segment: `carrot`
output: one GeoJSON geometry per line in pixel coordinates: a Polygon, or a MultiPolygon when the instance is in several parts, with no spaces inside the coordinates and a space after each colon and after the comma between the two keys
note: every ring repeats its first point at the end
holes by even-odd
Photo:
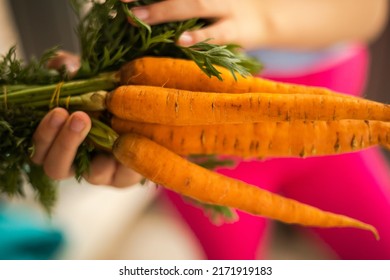
{"type": "Polygon", "coordinates": [[[113,147],[113,153],[119,162],[128,167],[133,169],[150,180],[178,193],[205,203],[231,207],[253,214],[258,215],[288,223],[319,227],[352,227],[371,231],[378,239],[378,233],[373,226],[345,216],[324,211],[314,207],[306,205],[292,199],[285,198],[262,189],[211,171],[194,164],[143,136],[130,133],[119,136],[113,147]]]}
{"type": "Polygon", "coordinates": [[[223,81],[214,76],[209,77],[198,67],[194,61],[189,60],[165,57],[143,57],[131,61],[125,64],[120,71],[120,79],[122,85],[146,85],[171,88],[195,91],[230,93],[264,92],[273,93],[296,94],[294,93],[307,94],[332,95],[337,93],[325,88],[317,87],[311,87],[302,85],[278,82],[263,78],[250,76],[251,77],[243,77],[235,72],[236,80],[229,70],[223,67],[215,65],[214,66],[221,74],[223,81]]]}
{"type": "Polygon", "coordinates": [[[205,155],[228,155],[246,158],[283,157],[303,157],[338,154],[356,151],[376,145],[382,145],[390,148],[390,123],[375,121],[347,120],[333,121],[303,121],[299,120],[288,122],[267,122],[236,124],[176,126],[142,123],[129,121],[113,117],[111,121],[111,126],[117,133],[122,134],[132,132],[142,135],[150,139],[176,153],[184,156],[200,154],[205,155]]]}
{"type": "Polygon", "coordinates": [[[343,98],[339,96],[329,95],[287,94],[259,93],[236,94],[196,92],[149,86],[121,86],[109,93],[106,100],[107,109],[114,115],[120,118],[130,120],[142,122],[178,125],[216,124],[229,123],[238,123],[268,121],[317,120],[329,120],[350,119],[390,121],[390,106],[380,103],[356,97],[343,98]]]}

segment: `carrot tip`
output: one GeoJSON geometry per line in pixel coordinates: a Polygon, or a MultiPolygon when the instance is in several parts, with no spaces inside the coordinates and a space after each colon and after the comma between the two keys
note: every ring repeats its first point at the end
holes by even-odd
{"type": "Polygon", "coordinates": [[[380,240],[380,236],[377,230],[373,227],[371,227],[370,230],[373,234],[376,240],[379,241],[380,240]]]}

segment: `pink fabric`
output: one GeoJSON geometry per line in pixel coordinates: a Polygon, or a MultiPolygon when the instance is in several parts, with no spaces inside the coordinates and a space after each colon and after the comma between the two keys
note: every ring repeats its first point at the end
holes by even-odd
{"type": "Polygon", "coordinates": [[[361,95],[366,82],[367,70],[369,62],[369,57],[366,49],[363,46],[357,45],[348,49],[348,52],[343,52],[333,58],[318,65],[315,65],[306,71],[298,73],[286,75],[278,75],[274,72],[272,76],[268,75],[263,75],[264,77],[280,81],[315,86],[322,86],[343,93],[354,95],[361,95]]]}
{"type": "MultiPolygon", "coordinates": [[[[388,164],[377,147],[365,151],[337,156],[332,156],[302,159],[270,159],[262,161],[240,162],[235,169],[219,169],[218,172],[244,181],[318,207],[322,209],[348,215],[374,225],[378,230],[381,237],[380,241],[376,241],[369,232],[356,229],[316,229],[307,228],[303,230],[311,230],[331,248],[340,259],[390,259],[390,185],[388,164]]],[[[189,204],[176,194],[166,191],[167,195],[197,237],[204,250],[206,259],[252,259],[259,257],[258,252],[259,247],[265,241],[266,230],[270,223],[269,220],[240,212],[238,222],[214,226],[201,210],[189,204]]],[[[362,47],[355,47],[345,56],[318,66],[317,71],[293,77],[274,76],[269,78],[287,82],[327,87],[340,92],[356,95],[360,95],[364,88],[367,67],[369,61],[366,49],[362,47]]]]}

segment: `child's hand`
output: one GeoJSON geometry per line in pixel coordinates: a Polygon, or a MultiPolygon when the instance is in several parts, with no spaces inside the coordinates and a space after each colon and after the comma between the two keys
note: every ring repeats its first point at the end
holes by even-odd
{"type": "MultiPolygon", "coordinates": [[[[70,114],[63,108],[56,108],[51,111],[42,119],[33,136],[34,148],[34,153],[31,159],[35,163],[43,166],[46,174],[51,178],[55,180],[62,180],[74,176],[74,170],[72,165],[79,146],[83,141],[87,135],[91,127],[91,121],[89,117],[86,113],[80,111],[70,114]]],[[[118,187],[122,187],[134,185],[142,179],[140,175],[134,171],[125,167],[118,162],[111,156],[100,154],[92,160],[89,173],[83,176],[88,182],[98,185],[106,185],[118,187]]],[[[79,57],[66,52],[60,52],[53,60],[48,63],[48,67],[57,69],[63,66],[67,68],[70,76],[74,75],[79,68],[80,64],[79,57]]]]}
{"type": "MultiPolygon", "coordinates": [[[[40,123],[34,134],[33,139],[35,150],[31,160],[38,165],[42,165],[47,175],[51,178],[57,180],[65,179],[74,176],[74,170],[72,166],[78,147],[86,137],[91,127],[91,121],[88,115],[83,112],[75,112],[70,115],[64,108],[55,108],[44,117],[40,123]]],[[[87,181],[93,184],[100,185],[106,185],[118,187],[124,187],[133,185],[141,180],[141,176],[132,170],[125,167],[117,162],[113,157],[101,154],[97,156],[92,160],[89,173],[84,176],[87,181]]]]}
{"type": "MultiPolygon", "coordinates": [[[[266,34],[264,28],[260,14],[262,1],[254,0],[243,0],[239,1],[235,0],[184,0],[167,0],[146,6],[138,7],[132,10],[135,15],[146,23],[153,25],[166,22],[170,22],[195,18],[204,18],[211,19],[214,23],[206,27],[196,31],[186,32],[179,38],[178,44],[186,46],[211,38],[211,43],[222,44],[235,43],[247,48],[255,47],[261,44],[266,34]]],[[[122,2],[134,2],[130,0],[122,0],[122,2]]]]}

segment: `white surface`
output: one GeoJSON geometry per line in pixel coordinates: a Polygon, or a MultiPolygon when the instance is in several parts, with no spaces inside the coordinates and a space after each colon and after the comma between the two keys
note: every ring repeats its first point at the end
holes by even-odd
{"type": "Polygon", "coordinates": [[[106,259],[118,239],[124,231],[130,229],[143,211],[155,197],[157,193],[155,189],[145,186],[137,185],[123,189],[101,186],[94,186],[87,183],[78,183],[74,180],[68,180],[61,183],[59,195],[60,199],[55,209],[53,218],[64,231],[67,241],[66,246],[61,258],[68,259],[106,259]]]}

